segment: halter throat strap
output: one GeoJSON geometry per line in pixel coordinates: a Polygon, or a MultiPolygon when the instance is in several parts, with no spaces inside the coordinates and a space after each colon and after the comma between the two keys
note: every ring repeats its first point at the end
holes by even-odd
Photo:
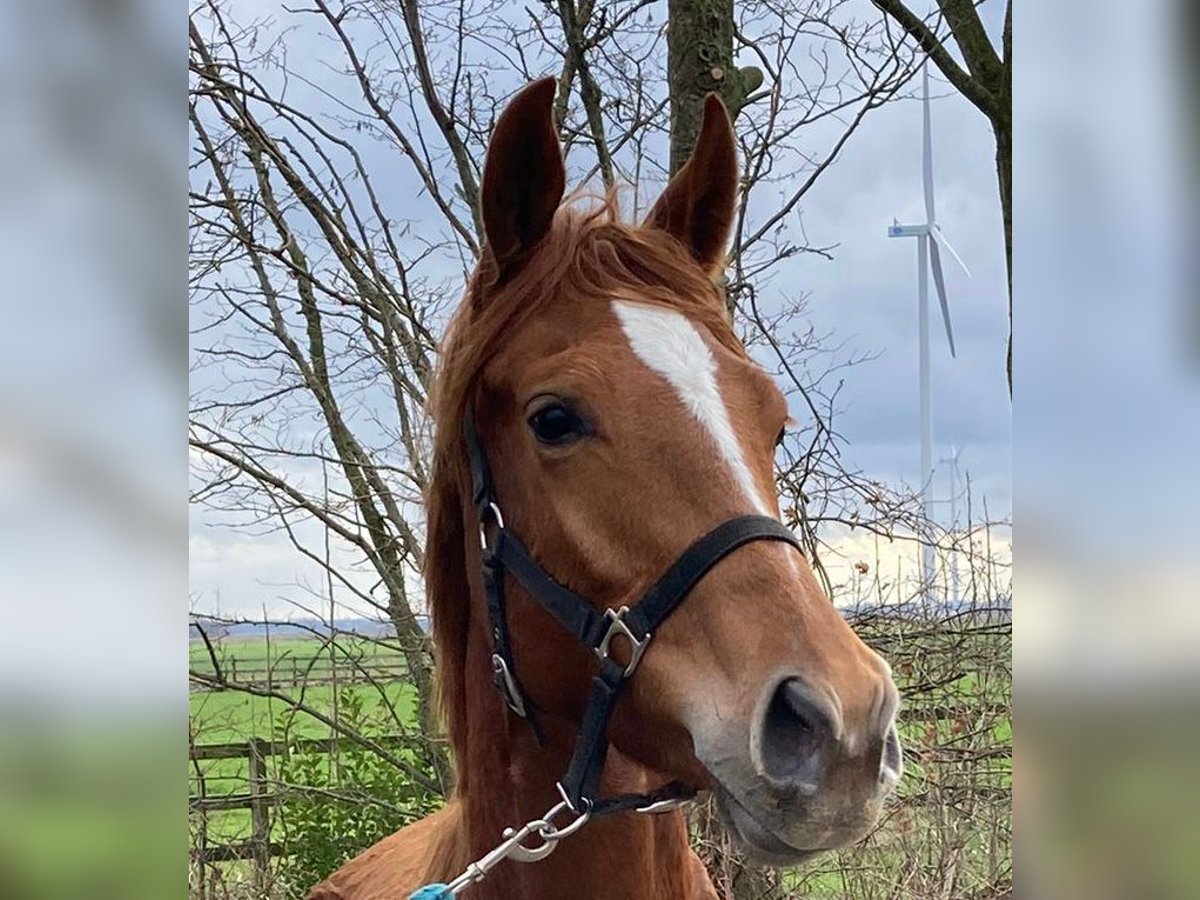
{"type": "Polygon", "coordinates": [[[717,563],[745,544],[760,540],[780,541],[802,549],[799,539],[777,519],[753,514],[726,520],[690,545],[633,605],[602,611],[559,582],[540,566],[514,532],[505,526],[486,455],[470,413],[463,425],[472,480],[473,500],[479,520],[483,582],[493,644],[493,679],[510,710],[530,724],[540,744],[541,734],[533,704],[527,698],[518,679],[507,627],[504,575],[509,575],[571,634],[598,656],[600,665],[592,683],[568,771],[558,785],[572,810],[589,810],[595,816],[631,809],[649,812],[664,811],[689,798],[691,792],[675,782],[648,794],[629,794],[599,798],[599,782],[608,748],[607,725],[625,682],[633,675],[655,631],[717,563]],[[612,655],[613,646],[622,641],[628,646],[629,661],[622,665],[612,655]]]}

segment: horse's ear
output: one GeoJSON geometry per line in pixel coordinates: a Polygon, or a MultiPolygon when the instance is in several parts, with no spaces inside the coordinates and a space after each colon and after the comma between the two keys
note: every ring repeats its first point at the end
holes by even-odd
{"type": "Polygon", "coordinates": [[[546,77],[525,87],[507,105],[494,128],[489,145],[482,179],[481,208],[486,240],[485,251],[493,257],[500,276],[508,274],[525,253],[537,244],[549,230],[565,189],[565,170],[553,114],[556,80],[546,77]]]}
{"type": "Polygon", "coordinates": [[[706,271],[712,272],[722,266],[725,246],[735,217],[739,176],[735,137],[731,121],[723,103],[714,92],[706,97],[700,132],[691,157],[672,179],[646,218],[644,225],[664,230],[682,242],[706,271]]]}

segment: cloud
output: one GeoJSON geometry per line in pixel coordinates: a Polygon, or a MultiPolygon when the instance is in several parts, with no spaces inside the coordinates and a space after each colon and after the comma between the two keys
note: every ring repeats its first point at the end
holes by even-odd
{"type": "MultiPolygon", "coordinates": [[[[858,528],[854,530],[838,525],[826,532],[827,547],[820,560],[833,587],[833,600],[838,606],[847,607],[863,604],[910,602],[919,597],[921,577],[921,548],[911,535],[900,533],[892,540],[858,528]]],[[[970,578],[972,564],[967,551],[973,545],[977,554],[989,548],[995,568],[989,572],[976,565],[979,584],[975,590],[978,599],[989,599],[1010,590],[1009,572],[1012,556],[1011,536],[1007,528],[994,528],[988,533],[979,532],[968,539],[961,535],[953,552],[940,550],[935,559],[936,596],[950,596],[954,593],[952,571],[959,574],[959,598],[967,598],[972,593],[970,578]]]]}
{"type": "MultiPolygon", "coordinates": [[[[210,524],[199,532],[195,522],[189,540],[191,609],[195,612],[238,618],[262,619],[264,612],[268,617],[285,619],[329,614],[328,586],[325,571],[319,563],[302,555],[282,532],[252,535],[210,524]]],[[[368,594],[378,578],[363,562],[360,555],[336,540],[331,547],[331,560],[337,572],[358,590],[368,594]]],[[[338,616],[378,616],[378,612],[343,585],[335,583],[334,593],[338,616]]],[[[313,523],[301,523],[293,528],[297,537],[318,554],[323,550],[323,536],[313,523]]]]}

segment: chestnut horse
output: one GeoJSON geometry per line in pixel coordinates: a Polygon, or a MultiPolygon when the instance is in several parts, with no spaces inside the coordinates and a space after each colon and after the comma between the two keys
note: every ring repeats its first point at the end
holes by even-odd
{"type": "MultiPolygon", "coordinates": [[[[455,793],[442,810],[380,841],[311,890],[311,900],[400,900],[425,883],[448,882],[498,845],[505,828],[536,820],[561,801],[555,785],[568,767],[598,661],[513,578],[506,579],[506,623],[522,697],[538,714],[536,731],[506,704],[494,685],[494,638],[480,562],[488,536],[481,532],[464,422],[471,420],[487,456],[502,517],[547,574],[602,612],[633,603],[696,539],[736,516],[778,517],[772,455],[788,416],[785,397],[736,338],[717,286],[739,192],[736,147],[730,119],[718,98],[709,97],[695,151],[639,227],[619,222],[612,204],[586,213],[562,207],[565,172],[552,112],[555,82],[547,78],[520,91],[496,122],[480,191],[487,245],[445,342],[433,393],[434,467],[428,499],[427,582],[441,691],[456,770],[455,793]]],[[[901,753],[894,725],[898,698],[887,664],[855,635],[822,592],[804,556],[784,540],[754,540],[712,564],[653,635],[607,726],[611,746],[600,784],[602,794],[644,793],[667,781],[714,794],[722,821],[745,849],[770,864],[787,865],[864,837],[901,773],[901,753]]],[[[716,891],[689,845],[684,814],[626,811],[587,822],[538,863],[505,859],[463,893],[467,898],[716,898],[716,891]]],[[[631,650],[624,642],[613,654],[625,667],[631,650]]]]}

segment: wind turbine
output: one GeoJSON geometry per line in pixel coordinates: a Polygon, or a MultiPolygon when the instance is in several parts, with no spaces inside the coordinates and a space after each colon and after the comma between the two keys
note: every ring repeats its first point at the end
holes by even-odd
{"type": "MultiPolygon", "coordinates": [[[[942,267],[940,248],[945,248],[969,277],[969,270],[945,237],[936,220],[934,194],[928,64],[922,66],[923,82],[923,137],[922,168],[925,210],[925,223],[902,226],[896,219],[888,229],[888,237],[916,237],[918,246],[919,344],[919,370],[922,500],[926,521],[933,522],[932,411],[931,407],[930,340],[928,276],[932,270],[951,356],[956,358],[956,352],[942,267]]],[[[923,547],[922,562],[923,593],[927,596],[932,588],[935,564],[934,546],[929,542],[923,547]]]]}
{"type": "Polygon", "coordinates": [[[950,528],[953,533],[952,545],[948,557],[948,562],[951,578],[951,599],[956,603],[961,600],[960,589],[960,581],[958,567],[958,512],[957,503],[959,495],[960,472],[959,461],[963,449],[961,445],[952,449],[952,456],[939,458],[939,463],[948,464],[949,468],[950,496],[950,528]]]}

